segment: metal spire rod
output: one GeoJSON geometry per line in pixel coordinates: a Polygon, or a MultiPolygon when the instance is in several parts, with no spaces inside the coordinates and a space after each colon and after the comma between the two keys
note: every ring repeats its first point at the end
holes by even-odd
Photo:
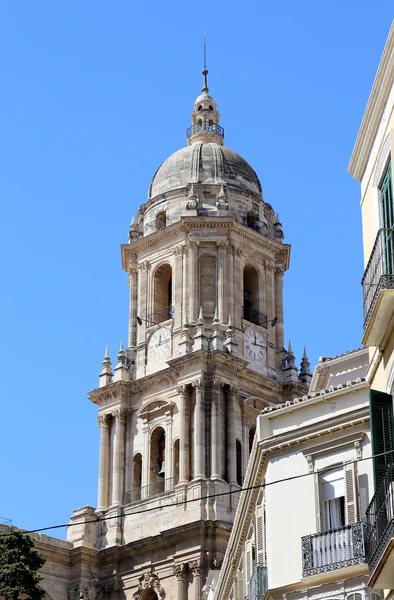
{"type": "Polygon", "coordinates": [[[203,40],[204,50],[204,69],[202,72],[204,79],[203,85],[202,92],[208,92],[207,77],[208,71],[206,67],[206,35],[204,30],[203,40]]]}

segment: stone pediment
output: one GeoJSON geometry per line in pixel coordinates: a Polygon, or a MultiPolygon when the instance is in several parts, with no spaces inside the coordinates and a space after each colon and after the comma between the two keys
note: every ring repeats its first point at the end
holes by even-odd
{"type": "Polygon", "coordinates": [[[155,400],[151,401],[146,404],[142,406],[138,414],[138,418],[150,419],[159,415],[163,415],[168,412],[172,412],[173,404],[165,400],[159,399],[155,400]]]}

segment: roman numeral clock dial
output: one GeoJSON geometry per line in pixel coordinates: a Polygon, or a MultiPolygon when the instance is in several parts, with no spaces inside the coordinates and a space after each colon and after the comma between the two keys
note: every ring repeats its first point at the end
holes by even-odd
{"type": "Polygon", "coordinates": [[[266,350],[266,345],[264,337],[262,333],[256,329],[252,328],[248,328],[245,332],[244,337],[244,349],[245,355],[249,358],[254,361],[260,361],[264,358],[266,350]]]}

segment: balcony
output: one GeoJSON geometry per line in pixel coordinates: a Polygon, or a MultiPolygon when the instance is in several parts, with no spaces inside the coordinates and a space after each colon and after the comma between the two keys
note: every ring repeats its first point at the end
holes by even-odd
{"type": "Polygon", "coordinates": [[[150,485],[142,487],[138,487],[124,493],[124,504],[127,504],[144,500],[148,499],[161,494],[170,490],[175,486],[177,482],[177,478],[169,478],[165,479],[163,478],[150,485]]]}
{"type": "Polygon", "coordinates": [[[389,322],[394,311],[394,229],[379,229],[374,246],[362,279],[364,322],[364,329],[363,344],[367,346],[379,346],[381,343],[386,332],[389,322]]]}
{"type": "Polygon", "coordinates": [[[209,133],[213,133],[217,135],[223,139],[224,137],[224,128],[217,124],[213,123],[210,121],[201,121],[201,123],[192,126],[187,129],[187,137],[188,139],[197,134],[204,132],[209,133]]]}
{"type": "Polygon", "coordinates": [[[261,313],[256,310],[252,309],[250,305],[245,304],[242,308],[243,315],[243,319],[244,319],[250,322],[258,325],[267,329],[268,322],[267,315],[261,313]]]}
{"type": "Polygon", "coordinates": [[[394,584],[394,471],[394,464],[389,464],[383,477],[380,481],[377,489],[370,503],[366,512],[368,526],[367,533],[367,546],[368,562],[371,573],[371,582],[374,587],[378,585],[384,588],[392,588],[394,584]]]}
{"type": "Polygon", "coordinates": [[[263,599],[268,588],[267,567],[259,564],[256,564],[254,567],[252,576],[250,581],[249,592],[249,600],[263,600],[263,599]]]}
{"type": "Polygon", "coordinates": [[[366,525],[363,521],[340,528],[302,537],[302,571],[303,577],[314,575],[366,562],[365,537],[365,531],[366,525]]]}
{"type": "Polygon", "coordinates": [[[147,316],[146,320],[147,324],[147,327],[166,321],[174,317],[175,310],[173,304],[168,306],[164,307],[155,311],[147,316]]]}

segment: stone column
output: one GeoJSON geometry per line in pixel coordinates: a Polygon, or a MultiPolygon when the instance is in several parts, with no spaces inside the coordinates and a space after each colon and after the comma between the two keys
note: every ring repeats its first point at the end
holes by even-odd
{"type": "Polygon", "coordinates": [[[194,600],[201,600],[202,590],[202,563],[201,559],[197,559],[189,562],[189,570],[191,570],[193,574],[194,586],[194,600]]]}
{"type": "Polygon", "coordinates": [[[237,465],[236,442],[236,404],[238,397],[238,388],[231,386],[227,394],[227,469],[227,476],[228,482],[233,484],[237,483],[237,465]]]}
{"type": "Polygon", "coordinates": [[[235,313],[235,300],[234,277],[234,249],[231,245],[227,247],[228,261],[227,259],[228,275],[227,277],[228,281],[227,291],[228,305],[228,313],[232,315],[233,321],[234,323],[235,313]]]}
{"type": "Polygon", "coordinates": [[[166,423],[165,444],[165,491],[172,489],[173,485],[173,473],[172,434],[172,415],[169,410],[166,414],[165,425],[166,423]]]}
{"type": "Polygon", "coordinates": [[[177,580],[178,593],[177,594],[177,600],[187,600],[187,580],[186,573],[187,569],[185,564],[173,565],[173,573],[177,580]]]}
{"type": "Polygon", "coordinates": [[[189,293],[187,282],[188,280],[187,257],[186,252],[186,246],[183,246],[183,251],[182,266],[183,272],[182,279],[183,283],[182,290],[182,325],[188,323],[190,319],[189,309],[188,305],[189,293]]]}
{"type": "Polygon", "coordinates": [[[191,322],[196,322],[198,317],[199,307],[199,295],[198,293],[199,289],[198,282],[198,244],[195,242],[191,242],[189,245],[189,263],[190,267],[189,272],[190,272],[189,289],[189,301],[190,313],[189,318],[191,322]]]}
{"type": "Polygon", "coordinates": [[[246,417],[244,412],[243,417],[243,444],[242,442],[243,448],[243,477],[245,476],[248,463],[249,459],[249,433],[250,423],[248,419],[246,417]]]}
{"type": "Polygon", "coordinates": [[[217,292],[218,296],[218,316],[220,323],[227,323],[226,288],[226,266],[227,246],[223,243],[218,243],[218,288],[217,292]]]}
{"type": "Polygon", "coordinates": [[[149,427],[147,422],[144,418],[143,427],[143,446],[141,480],[141,499],[145,498],[147,493],[147,487],[149,484],[150,455],[149,451],[150,447],[149,440],[149,427]]]}
{"type": "Polygon", "coordinates": [[[284,338],[283,315],[283,271],[280,269],[275,269],[275,316],[279,318],[277,324],[275,328],[276,342],[277,347],[284,347],[284,338]]]}
{"type": "Polygon", "coordinates": [[[243,292],[243,280],[242,257],[242,250],[238,247],[235,252],[234,259],[234,282],[238,282],[234,287],[234,303],[235,307],[234,311],[234,315],[232,315],[233,324],[237,329],[241,329],[241,320],[243,317],[243,310],[242,308],[244,303],[243,292]]]}
{"type": "Polygon", "coordinates": [[[190,480],[190,455],[191,451],[190,428],[190,394],[186,386],[179,386],[178,390],[179,396],[179,407],[180,429],[179,461],[179,484],[187,484],[190,480]]]}
{"type": "MultiPolygon", "coordinates": [[[[141,317],[142,321],[141,325],[138,325],[137,334],[137,344],[145,342],[146,319],[148,314],[148,280],[149,262],[145,261],[139,265],[140,271],[140,275],[138,279],[139,289],[137,311],[138,316],[141,317]]],[[[138,367],[144,367],[145,363],[145,351],[138,352],[137,363],[138,367]]]]}
{"type": "Polygon", "coordinates": [[[206,450],[205,436],[206,420],[204,389],[204,384],[203,380],[194,382],[195,392],[195,409],[194,432],[194,458],[195,456],[194,465],[194,479],[206,478],[206,466],[205,462],[206,450]]]}
{"type": "Polygon", "coordinates": [[[109,455],[110,433],[110,415],[98,415],[98,424],[100,428],[100,447],[99,470],[98,506],[96,510],[100,511],[108,509],[108,496],[109,488],[108,490],[109,478],[109,455]]]}
{"type": "Polygon", "coordinates": [[[220,427],[219,423],[220,413],[220,394],[221,392],[219,384],[215,382],[211,388],[211,478],[221,479],[220,466],[220,427]]]}
{"type": "Polygon", "coordinates": [[[129,268],[129,278],[128,282],[129,292],[129,312],[128,335],[128,348],[135,348],[136,344],[137,334],[137,323],[136,319],[137,313],[137,296],[138,276],[138,272],[136,268],[129,268]]]}
{"type": "Polygon", "coordinates": [[[174,248],[173,252],[175,257],[174,281],[173,290],[173,296],[172,303],[175,307],[174,320],[174,330],[180,329],[182,325],[183,297],[183,288],[187,286],[183,283],[183,246],[181,245],[174,248]]]}
{"type": "Polygon", "coordinates": [[[115,419],[115,440],[113,456],[113,482],[112,501],[112,505],[120,505],[123,503],[124,471],[124,457],[125,435],[125,412],[120,409],[116,409],[112,414],[115,419]]]}

